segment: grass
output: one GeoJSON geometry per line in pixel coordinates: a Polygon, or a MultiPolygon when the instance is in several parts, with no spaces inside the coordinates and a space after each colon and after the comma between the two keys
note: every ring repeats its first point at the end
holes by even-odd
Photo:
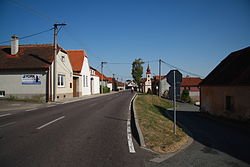
{"type": "Polygon", "coordinates": [[[175,152],[184,144],[187,142],[188,138],[187,134],[179,127],[177,125],[177,136],[173,132],[173,122],[166,117],[163,114],[166,109],[173,106],[165,100],[158,97],[159,96],[143,94],[137,96],[135,103],[136,110],[138,119],[139,119],[139,124],[143,134],[146,146],[154,151],[161,153],[175,152]]]}

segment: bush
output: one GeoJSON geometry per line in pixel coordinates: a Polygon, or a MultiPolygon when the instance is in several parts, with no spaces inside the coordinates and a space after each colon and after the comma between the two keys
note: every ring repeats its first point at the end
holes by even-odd
{"type": "MultiPolygon", "coordinates": [[[[110,92],[110,88],[106,87],[103,87],[103,93],[109,93],[110,92]]],[[[102,91],[101,90],[102,86],[100,86],[100,94],[102,91]]]]}
{"type": "Polygon", "coordinates": [[[188,103],[191,102],[191,99],[189,95],[189,90],[188,89],[184,89],[182,92],[181,97],[181,101],[188,103]]]}

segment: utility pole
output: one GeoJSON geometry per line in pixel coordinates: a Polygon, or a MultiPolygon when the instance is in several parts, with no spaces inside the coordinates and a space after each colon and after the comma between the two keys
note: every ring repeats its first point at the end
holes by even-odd
{"type": "Polygon", "coordinates": [[[176,77],[175,72],[176,72],[174,69],[174,133],[176,136],[176,77]]]}
{"type": "Polygon", "coordinates": [[[101,94],[103,94],[103,86],[104,88],[103,81],[103,75],[104,77],[103,70],[104,64],[107,64],[107,62],[101,62],[101,75],[102,73],[101,80],[101,94]]]}
{"type": "MultiPolygon", "coordinates": [[[[57,100],[56,99],[56,91],[57,85],[56,87],[57,83],[57,73],[56,69],[57,53],[57,40],[58,26],[64,26],[67,24],[62,23],[60,24],[54,24],[54,56],[53,71],[53,101],[57,100]]],[[[52,86],[52,78],[50,83],[51,83],[52,86]]]]}
{"type": "Polygon", "coordinates": [[[158,96],[161,97],[161,61],[163,60],[159,59],[159,83],[158,92],[158,96]]]}

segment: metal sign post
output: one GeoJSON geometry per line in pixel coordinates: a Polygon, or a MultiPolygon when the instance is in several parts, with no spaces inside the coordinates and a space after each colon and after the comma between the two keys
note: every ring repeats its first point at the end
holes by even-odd
{"type": "Polygon", "coordinates": [[[176,136],[176,84],[175,71],[174,72],[174,105],[173,103],[174,107],[174,133],[176,136]]]}
{"type": "Polygon", "coordinates": [[[174,114],[173,123],[174,125],[173,130],[174,134],[177,134],[176,129],[176,122],[177,118],[176,113],[176,100],[179,96],[179,84],[181,83],[182,79],[182,74],[177,70],[171,70],[167,75],[167,81],[171,86],[171,98],[173,101],[173,116],[174,114]]]}

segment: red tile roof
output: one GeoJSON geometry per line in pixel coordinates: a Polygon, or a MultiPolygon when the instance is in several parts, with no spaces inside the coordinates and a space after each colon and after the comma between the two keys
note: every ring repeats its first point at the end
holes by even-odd
{"type": "Polygon", "coordinates": [[[93,68],[91,68],[95,70],[95,74],[101,79],[99,80],[102,80],[102,76],[103,76],[103,80],[108,80],[106,76],[102,74],[97,70],[93,68]]]}
{"type": "MultiPolygon", "coordinates": [[[[42,69],[48,69],[53,61],[54,61],[54,48],[53,44],[41,44],[37,45],[19,45],[19,50],[17,54],[15,55],[11,55],[11,49],[9,45],[7,46],[0,46],[0,70],[21,70],[42,69]]],[[[58,47],[58,51],[60,50],[64,52],[65,52],[59,45],[58,47]]]]}
{"type": "MultiPolygon", "coordinates": [[[[154,80],[159,80],[160,78],[160,76],[154,76],[154,80]]],[[[161,80],[167,77],[165,76],[161,76],[161,80]]]]}
{"type": "Polygon", "coordinates": [[[118,82],[118,86],[120,86],[124,87],[125,85],[126,84],[122,82],[118,82]]]}
{"type": "Polygon", "coordinates": [[[182,78],[181,86],[199,86],[199,85],[202,80],[203,79],[199,78],[185,77],[187,78],[182,78]]]}
{"type": "Polygon", "coordinates": [[[225,86],[238,85],[250,85],[250,47],[247,47],[247,48],[234,52],[228,55],[208,76],[202,81],[200,85],[202,86],[211,85],[218,85],[222,86],[227,85],[225,86]]]}
{"type": "Polygon", "coordinates": [[[68,55],[73,69],[73,71],[78,72],[80,72],[82,69],[83,64],[84,60],[84,58],[86,55],[86,54],[85,50],[67,50],[68,55]]]}

